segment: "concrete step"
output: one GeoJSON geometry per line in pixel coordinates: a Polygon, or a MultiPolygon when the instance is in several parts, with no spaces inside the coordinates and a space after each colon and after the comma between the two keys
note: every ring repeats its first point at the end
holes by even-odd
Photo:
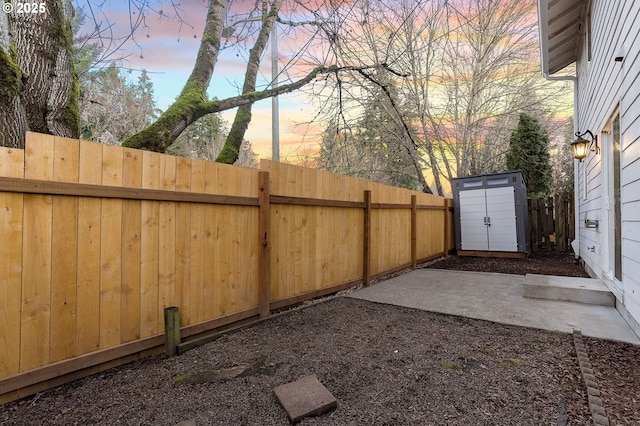
{"type": "Polygon", "coordinates": [[[597,279],[554,276],[531,274],[526,274],[524,282],[524,297],[581,303],[615,307],[615,297],[601,281],[597,279]]]}

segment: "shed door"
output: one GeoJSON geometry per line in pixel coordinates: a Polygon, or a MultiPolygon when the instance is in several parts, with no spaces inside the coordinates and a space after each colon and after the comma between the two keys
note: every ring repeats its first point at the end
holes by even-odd
{"type": "Polygon", "coordinates": [[[462,250],[497,251],[518,252],[515,204],[515,189],[511,187],[498,187],[500,188],[478,189],[459,192],[460,202],[460,233],[462,250]]]}
{"type": "Polygon", "coordinates": [[[500,187],[486,189],[487,209],[487,215],[489,219],[488,232],[488,250],[493,251],[502,251],[513,252],[518,251],[515,204],[515,189],[512,187],[500,187]]]}
{"type": "Polygon", "coordinates": [[[467,190],[459,192],[460,225],[461,250],[489,250],[488,239],[488,230],[484,223],[487,214],[485,189],[477,189],[473,190],[467,190]]]}

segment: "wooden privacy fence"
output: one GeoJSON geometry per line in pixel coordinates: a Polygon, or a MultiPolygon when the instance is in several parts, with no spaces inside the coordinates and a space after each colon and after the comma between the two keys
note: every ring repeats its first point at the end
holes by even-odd
{"type": "Polygon", "coordinates": [[[262,160],[260,170],[237,167],[28,132],[25,151],[0,147],[0,402],[6,402],[70,380],[111,367],[163,348],[164,307],[179,306],[181,336],[187,339],[236,322],[268,315],[270,311],[358,284],[448,253],[453,247],[451,200],[319,171],[262,160]]]}
{"type": "Polygon", "coordinates": [[[574,200],[573,193],[567,192],[544,198],[528,200],[529,209],[530,234],[532,251],[549,251],[568,252],[571,248],[570,243],[575,237],[574,226],[574,200]]]}

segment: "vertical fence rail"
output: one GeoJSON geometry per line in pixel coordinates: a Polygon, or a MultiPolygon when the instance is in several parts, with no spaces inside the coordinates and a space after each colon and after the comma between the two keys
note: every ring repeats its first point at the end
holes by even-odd
{"type": "Polygon", "coordinates": [[[370,286],[371,274],[370,268],[371,262],[371,193],[370,189],[369,190],[364,191],[364,219],[363,258],[363,268],[364,286],[366,287],[370,286]]]}
{"type": "Polygon", "coordinates": [[[417,268],[417,199],[416,195],[411,195],[411,232],[410,236],[411,242],[411,269],[414,270],[417,268]]]}
{"type": "Polygon", "coordinates": [[[259,270],[259,314],[262,319],[270,315],[270,231],[271,233],[270,211],[269,172],[259,172],[259,186],[260,190],[259,197],[259,225],[258,229],[260,249],[259,270]]]}
{"type": "Polygon", "coordinates": [[[417,267],[418,262],[446,255],[453,246],[450,203],[447,199],[295,166],[263,161],[260,171],[68,139],[29,133],[25,150],[0,148],[0,281],[0,377],[0,404],[163,348],[164,313],[167,308],[175,306],[170,322],[175,340],[190,339],[237,322],[267,317],[271,311],[360,284],[368,286],[373,278],[404,269],[417,267]]]}

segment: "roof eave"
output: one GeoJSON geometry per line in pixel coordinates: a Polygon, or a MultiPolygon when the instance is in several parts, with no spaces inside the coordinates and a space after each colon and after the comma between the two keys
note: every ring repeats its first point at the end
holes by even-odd
{"type": "Polygon", "coordinates": [[[538,0],[538,24],[540,36],[540,49],[542,72],[545,76],[558,72],[577,60],[580,31],[580,25],[584,18],[585,0],[538,0]]]}

